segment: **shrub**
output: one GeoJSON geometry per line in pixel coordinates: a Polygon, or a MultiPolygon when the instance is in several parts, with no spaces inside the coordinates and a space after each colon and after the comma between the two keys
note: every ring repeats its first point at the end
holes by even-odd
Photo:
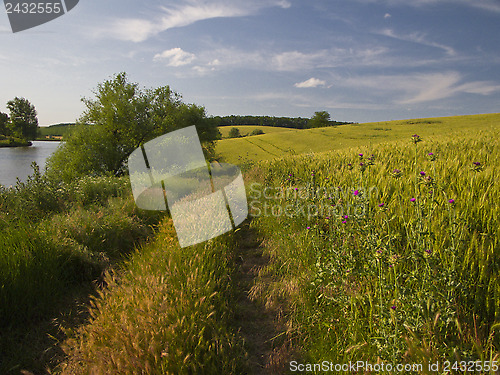
{"type": "Polygon", "coordinates": [[[252,131],[249,135],[251,136],[264,134],[264,131],[260,129],[256,129],[252,131]]]}
{"type": "Polygon", "coordinates": [[[238,128],[234,128],[234,127],[230,129],[229,134],[228,133],[229,138],[237,138],[241,137],[240,130],[238,128]]]}

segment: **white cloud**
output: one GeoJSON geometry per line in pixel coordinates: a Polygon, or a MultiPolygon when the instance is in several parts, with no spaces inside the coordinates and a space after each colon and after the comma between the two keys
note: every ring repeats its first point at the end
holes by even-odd
{"type": "Polygon", "coordinates": [[[326,82],[322,80],[313,77],[303,82],[297,83],[294,84],[295,87],[300,88],[314,88],[320,86],[325,86],[326,84],[326,82]]]}
{"type": "Polygon", "coordinates": [[[99,36],[105,36],[127,41],[138,42],[144,41],[162,32],[172,28],[186,26],[202,20],[225,17],[239,17],[254,14],[263,8],[276,7],[280,7],[285,9],[291,6],[290,2],[286,0],[258,0],[254,1],[238,0],[217,0],[209,2],[201,0],[184,0],[178,5],[164,6],[160,8],[160,15],[149,19],[128,18],[113,20],[110,25],[111,26],[95,30],[94,35],[99,36]]]}
{"type": "Polygon", "coordinates": [[[178,47],[166,50],[159,54],[156,54],[153,59],[155,61],[162,61],[166,60],[168,61],[167,65],[170,66],[177,67],[190,64],[195,58],[194,54],[187,52],[178,47]]]}
{"type": "Polygon", "coordinates": [[[445,51],[447,55],[452,56],[456,56],[456,51],[452,47],[448,46],[438,43],[426,40],[426,34],[417,32],[406,35],[401,35],[397,34],[391,29],[385,29],[377,32],[377,34],[383,35],[392,38],[404,41],[407,41],[427,46],[429,46],[441,49],[445,51]]]}

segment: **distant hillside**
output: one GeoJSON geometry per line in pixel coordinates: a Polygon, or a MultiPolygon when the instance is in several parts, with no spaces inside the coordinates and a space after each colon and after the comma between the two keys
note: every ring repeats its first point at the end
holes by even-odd
{"type": "Polygon", "coordinates": [[[39,140],[47,140],[47,137],[58,139],[60,137],[64,138],[78,127],[75,123],[59,123],[61,124],[56,124],[45,127],[40,127],[40,135],[39,140]]]}
{"type": "Polygon", "coordinates": [[[240,126],[222,126],[218,127],[218,131],[219,130],[223,138],[229,138],[230,129],[235,128],[239,129],[241,136],[249,136],[253,131],[260,130],[265,134],[272,134],[282,132],[288,132],[293,131],[293,129],[281,127],[262,126],[246,125],[242,125],[240,126]]]}
{"type": "Polygon", "coordinates": [[[347,124],[342,126],[310,129],[291,129],[286,132],[271,133],[258,136],[240,138],[224,139],[217,142],[216,151],[222,161],[239,164],[289,156],[299,154],[321,152],[359,146],[367,146],[385,142],[391,142],[411,139],[411,135],[416,133],[430,140],[439,136],[446,135],[451,136],[456,133],[478,132],[489,129],[500,128],[500,114],[475,115],[405,120],[357,124],[347,124]]]}

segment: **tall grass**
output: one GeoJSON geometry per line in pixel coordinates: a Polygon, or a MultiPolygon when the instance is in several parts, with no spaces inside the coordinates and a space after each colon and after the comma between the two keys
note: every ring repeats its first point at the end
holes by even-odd
{"type": "Polygon", "coordinates": [[[126,258],[135,248],[153,235],[157,224],[164,213],[139,210],[134,203],[127,178],[89,177],[66,185],[54,183],[41,175],[35,165],[34,174],[24,183],[19,182],[14,188],[0,190],[0,354],[0,373],[10,373],[16,368],[30,369],[37,373],[43,370],[57,354],[46,355],[47,350],[54,354],[56,341],[51,342],[41,335],[58,335],[58,330],[50,320],[60,317],[62,310],[67,314],[76,314],[77,306],[67,306],[75,303],[75,299],[82,299],[101,285],[104,271],[126,258]],[[45,327],[45,334],[40,327],[45,327]]]}
{"type": "Polygon", "coordinates": [[[241,340],[230,327],[231,310],[234,299],[231,281],[233,266],[232,241],[229,234],[203,244],[183,249],[178,247],[171,220],[164,222],[156,241],[133,254],[118,279],[108,278],[109,289],[94,300],[91,322],[74,333],[66,343],[65,349],[69,356],[67,362],[61,366],[63,374],[130,374],[143,373],[154,374],[243,373],[244,354],[241,340]]]}
{"type": "Polygon", "coordinates": [[[352,360],[427,362],[433,360],[498,360],[500,308],[499,243],[499,198],[498,172],[500,145],[496,131],[463,137],[424,139],[408,136],[407,141],[370,148],[362,147],[341,152],[293,157],[261,164],[263,186],[254,188],[254,224],[267,240],[273,266],[267,271],[277,282],[261,294],[268,303],[285,301],[289,308],[289,336],[294,338],[304,357],[312,362],[326,360],[341,363],[352,360]],[[267,197],[258,192],[269,186],[267,197]],[[268,194],[282,191],[289,194],[268,194]]]}

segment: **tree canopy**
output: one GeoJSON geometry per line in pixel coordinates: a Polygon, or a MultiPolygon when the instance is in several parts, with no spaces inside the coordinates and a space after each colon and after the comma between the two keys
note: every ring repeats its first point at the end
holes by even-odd
{"type": "Polygon", "coordinates": [[[5,135],[9,135],[23,139],[27,141],[33,140],[37,137],[38,129],[38,122],[36,109],[27,99],[16,97],[14,99],[7,102],[7,107],[10,113],[9,115],[0,112],[0,134],[5,135]]]}
{"type": "Polygon", "coordinates": [[[309,120],[308,125],[309,128],[314,128],[330,126],[330,114],[326,111],[317,111],[319,112],[315,112],[314,116],[309,120]]]}
{"type": "Polygon", "coordinates": [[[195,124],[207,157],[213,156],[215,139],[219,136],[218,130],[206,116],[204,108],[196,105],[183,103],[181,95],[171,90],[169,85],[152,89],[141,89],[138,84],[129,82],[126,73],[121,73],[98,85],[94,92],[95,98],[84,98],[85,110],[77,122],[79,126],[47,162],[47,174],[66,181],[76,177],[87,175],[119,175],[127,172],[126,162],[130,153],[142,144],[162,134],[195,124]]]}

